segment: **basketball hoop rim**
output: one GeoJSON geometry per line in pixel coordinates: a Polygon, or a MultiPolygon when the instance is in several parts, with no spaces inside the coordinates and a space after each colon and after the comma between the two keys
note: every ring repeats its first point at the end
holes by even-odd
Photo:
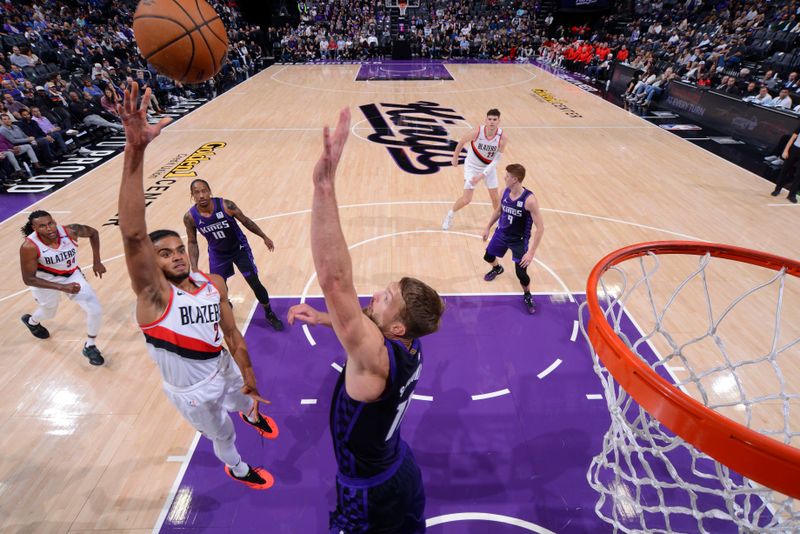
{"type": "Polygon", "coordinates": [[[589,275],[586,288],[589,317],[587,333],[598,357],[614,378],[635,401],[667,428],[709,456],[751,480],[794,498],[800,498],[800,450],[759,433],[712,410],[668,382],[626,346],[607,321],[599,302],[597,291],[602,275],[616,264],[651,253],[662,255],[668,254],[705,255],[743,262],[777,271],[785,268],[788,275],[800,278],[800,262],[755,250],[714,243],[683,241],[661,241],[634,244],[609,253],[596,264],[589,275]]]}

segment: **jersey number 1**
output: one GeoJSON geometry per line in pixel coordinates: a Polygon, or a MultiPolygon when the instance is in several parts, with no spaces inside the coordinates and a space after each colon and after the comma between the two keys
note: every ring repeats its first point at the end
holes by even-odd
{"type": "Polygon", "coordinates": [[[397,405],[397,412],[395,417],[384,441],[389,441],[399,426],[402,420],[409,403],[411,399],[410,395],[409,398],[397,405]]]}

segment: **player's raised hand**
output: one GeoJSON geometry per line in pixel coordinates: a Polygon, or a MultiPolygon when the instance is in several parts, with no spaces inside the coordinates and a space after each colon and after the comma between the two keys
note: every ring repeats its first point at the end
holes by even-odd
{"type": "Polygon", "coordinates": [[[314,183],[317,185],[328,184],[332,184],[334,180],[336,169],[340,160],[350,129],[350,112],[349,108],[343,108],[340,112],[339,119],[333,135],[331,135],[329,126],[325,126],[323,130],[323,152],[316,164],[314,170],[314,183]]]}
{"type": "Polygon", "coordinates": [[[148,87],[145,91],[138,106],[139,87],[137,82],[133,82],[130,87],[125,90],[123,102],[121,104],[117,100],[117,110],[125,129],[126,143],[134,148],[143,149],[154,139],[158,136],[163,128],[171,122],[172,118],[163,118],[156,124],[149,124],[147,120],[147,110],[152,90],[148,87]]]}
{"type": "Polygon", "coordinates": [[[314,326],[320,323],[320,314],[316,309],[305,303],[301,303],[291,307],[288,312],[287,319],[290,325],[294,324],[295,320],[298,320],[304,323],[314,326]]]}

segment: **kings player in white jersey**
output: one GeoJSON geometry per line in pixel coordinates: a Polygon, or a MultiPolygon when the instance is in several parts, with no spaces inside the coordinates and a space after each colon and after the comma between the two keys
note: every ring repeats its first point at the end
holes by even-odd
{"type": "Polygon", "coordinates": [[[82,224],[58,225],[47,211],[38,210],[31,213],[26,224],[22,229],[25,240],[20,249],[20,260],[23,282],[31,288],[31,292],[38,305],[34,313],[22,315],[22,321],[34,336],[41,339],[50,338],[50,332],[40,323],[55,316],[62,292],[82,307],[87,316],[87,339],[82,352],[92,365],[102,365],[105,361],[95,343],[96,338],[102,323],[102,307],[94,291],[79,268],[77,244],[78,238],[88,238],[93,252],[93,269],[95,276],[102,277],[106,270],[100,259],[99,235],[96,229],[82,224]]]}
{"type": "Polygon", "coordinates": [[[191,272],[189,255],[179,235],[172,230],[159,230],[148,234],[145,221],[145,200],[143,186],[144,149],[170,120],[165,118],[153,126],[147,123],[147,104],[150,99],[150,89],[145,90],[140,107],[136,105],[139,93],[138,84],[125,91],[124,103],[118,106],[126,137],[123,174],[119,198],[119,221],[127,267],[136,298],[136,317],[144,336],[148,351],[160,369],[166,395],[188,422],[212,441],[215,454],[224,464],[227,475],[253,489],[267,489],[273,485],[273,477],[264,468],[250,466],[243,461],[235,445],[235,430],[228,411],[238,411],[242,420],[256,429],[264,438],[275,439],[279,433],[273,419],[259,413],[258,404],[265,401],[258,394],[254,373],[243,336],[236,325],[224,281],[219,275],[191,272]],[[223,337],[228,349],[222,346],[223,337]]]}
{"type": "Polygon", "coordinates": [[[475,187],[480,181],[484,181],[488,190],[494,211],[499,205],[497,167],[500,157],[508,143],[508,137],[499,126],[500,120],[500,111],[496,109],[490,109],[487,113],[485,124],[467,134],[461,138],[454,152],[452,160],[452,166],[457,168],[462,150],[468,143],[467,154],[464,164],[464,183],[462,196],[456,201],[447,214],[442,224],[442,229],[447,231],[451,227],[456,212],[465,207],[472,201],[475,187]]]}

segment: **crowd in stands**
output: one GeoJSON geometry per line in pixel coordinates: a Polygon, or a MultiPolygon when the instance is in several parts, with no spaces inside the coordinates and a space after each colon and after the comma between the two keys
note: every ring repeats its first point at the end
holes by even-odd
{"type": "Polygon", "coordinates": [[[378,57],[389,42],[389,21],[384,3],[370,0],[299,1],[300,23],[296,28],[288,24],[282,28],[269,28],[267,32],[267,42],[272,44],[274,57],[282,62],[304,62],[322,59],[341,60],[358,60],[373,57],[378,57]]]}
{"type": "MultiPolygon", "coordinates": [[[[498,0],[486,2],[456,2],[441,0],[421,0],[419,7],[408,9],[402,29],[403,37],[409,42],[413,56],[417,58],[448,59],[462,58],[487,59],[506,61],[523,60],[532,56],[535,51],[532,22],[538,2],[531,0],[498,0]]],[[[383,1],[367,0],[300,1],[301,22],[298,27],[269,28],[267,41],[273,44],[273,51],[276,59],[283,62],[305,62],[319,60],[360,60],[390,56],[392,42],[390,13],[383,1]]]]}
{"type": "Polygon", "coordinates": [[[214,80],[190,89],[156,74],[139,55],[130,25],[137,0],[89,0],[85,2],[46,0],[5,0],[0,6],[0,179],[6,185],[25,176],[27,168],[40,169],[79,149],[81,132],[121,132],[115,105],[125,88],[136,82],[153,90],[149,108],[154,115],[185,98],[196,96],[210,98],[245,79],[260,67],[263,55],[288,63],[322,60],[360,60],[388,56],[396,31],[409,43],[413,55],[418,58],[523,61],[536,57],[555,66],[580,72],[592,80],[607,80],[616,62],[624,62],[636,68],[638,73],[623,95],[629,103],[645,107],[661,95],[675,78],[761,105],[800,112],[800,81],[794,67],[800,66],[800,53],[794,45],[800,42],[800,3],[786,0],[719,0],[715,3],[692,0],[666,4],[659,0],[639,0],[634,18],[626,11],[602,17],[590,26],[554,26],[553,14],[541,13],[539,0],[490,0],[486,2],[457,2],[445,0],[420,0],[419,7],[410,8],[398,29],[397,11],[387,8],[383,0],[299,0],[300,24],[269,28],[266,32],[245,22],[232,0],[211,0],[228,28],[230,47],[227,62],[214,80]],[[774,50],[784,50],[787,60],[781,56],[762,70],[757,62],[774,50]]]}
{"type": "MultiPolygon", "coordinates": [[[[756,104],[800,112],[800,87],[789,60],[763,74],[744,65],[760,53],[783,49],[791,56],[796,35],[800,45],[800,4],[784,0],[769,2],[762,0],[720,0],[716,2],[689,0],[666,4],[660,0],[638,2],[634,19],[627,10],[603,17],[591,26],[554,27],[552,14],[538,12],[541,4],[532,0],[497,0],[486,2],[456,2],[444,0],[421,0],[419,8],[409,9],[404,30],[415,58],[524,61],[537,56],[543,61],[584,74],[595,82],[607,80],[615,62],[625,62],[637,68],[638,75],[623,96],[629,103],[645,107],[665,92],[671,80],[678,79],[737,97],[756,104]]],[[[297,27],[270,28],[267,37],[277,60],[285,62],[304,62],[320,60],[361,60],[389,55],[391,48],[391,14],[384,1],[358,0],[302,0],[299,4],[301,22],[297,27]]]]}
{"type": "Polygon", "coordinates": [[[800,112],[800,83],[792,59],[800,29],[800,4],[785,1],[771,3],[760,0],[726,1],[706,4],[692,0],[669,5],[657,1],[640,3],[641,10],[632,22],[622,22],[623,15],[604,17],[592,31],[585,28],[559,28],[539,45],[539,55],[543,61],[581,73],[595,80],[606,80],[615,61],[624,62],[637,68],[637,75],[623,95],[628,103],[646,107],[665,90],[671,80],[677,79],[736,97],[755,104],[800,112]],[[769,70],[771,60],[763,55],[774,50],[776,57],[788,57],[769,70]],[[758,71],[761,63],[768,65],[762,75],[758,71]]]}
{"type": "Polygon", "coordinates": [[[85,2],[7,0],[0,4],[0,142],[0,181],[7,187],[33,172],[39,171],[71,153],[81,150],[81,144],[123,130],[116,109],[116,102],[133,82],[152,89],[153,96],[147,106],[152,114],[162,113],[166,107],[191,97],[210,98],[242,81],[259,67],[262,54],[260,29],[244,22],[237,10],[226,2],[212,1],[228,30],[230,45],[227,61],[215,79],[190,89],[155,73],[138,53],[131,27],[132,16],[137,2],[133,0],[93,0],[85,2]]]}

